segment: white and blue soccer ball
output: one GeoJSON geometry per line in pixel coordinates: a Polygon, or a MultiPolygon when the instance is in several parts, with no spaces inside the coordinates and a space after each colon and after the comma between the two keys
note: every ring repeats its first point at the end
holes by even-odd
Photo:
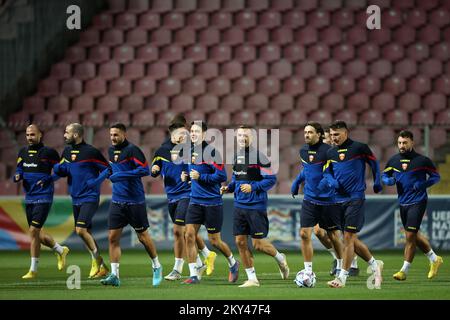
{"type": "Polygon", "coordinates": [[[315,286],[316,282],[316,276],[314,272],[303,269],[297,273],[294,281],[298,287],[303,288],[312,288],[315,286]]]}

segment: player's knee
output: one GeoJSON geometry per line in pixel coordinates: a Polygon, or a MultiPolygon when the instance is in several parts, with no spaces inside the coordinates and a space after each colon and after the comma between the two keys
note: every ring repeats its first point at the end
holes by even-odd
{"type": "Polygon", "coordinates": [[[260,251],[262,251],[263,247],[262,242],[258,239],[253,239],[252,242],[252,244],[255,250],[260,251]]]}
{"type": "Polygon", "coordinates": [[[34,238],[39,237],[40,235],[40,230],[39,228],[31,227],[30,226],[29,232],[30,236],[34,238]]]}
{"type": "Polygon", "coordinates": [[[111,234],[111,232],[108,236],[109,243],[113,245],[119,245],[119,237],[114,234],[111,234]]]}
{"type": "Polygon", "coordinates": [[[147,242],[147,238],[148,234],[147,232],[139,232],[141,233],[137,233],[138,240],[143,244],[145,244],[147,242]]]}
{"type": "Polygon", "coordinates": [[[413,232],[406,232],[405,236],[406,240],[406,242],[415,243],[417,238],[417,234],[413,232]]]}
{"type": "Polygon", "coordinates": [[[237,247],[240,248],[244,248],[247,244],[247,243],[244,239],[240,238],[236,238],[235,241],[237,247]]]}
{"type": "Polygon", "coordinates": [[[76,227],[75,230],[77,235],[82,236],[86,234],[87,232],[88,231],[84,228],[76,227]]]}
{"type": "Polygon", "coordinates": [[[210,236],[209,239],[210,243],[215,247],[218,247],[220,245],[221,239],[218,237],[214,236],[210,236]]]}
{"type": "Polygon", "coordinates": [[[185,241],[188,243],[194,243],[196,238],[195,231],[193,230],[187,230],[185,234],[185,241]]]}
{"type": "Polygon", "coordinates": [[[183,237],[183,231],[179,229],[174,229],[173,232],[174,239],[179,239],[183,237]]]}
{"type": "Polygon", "coordinates": [[[303,229],[301,229],[300,232],[300,237],[302,241],[310,241],[310,234],[307,230],[303,229]]]}

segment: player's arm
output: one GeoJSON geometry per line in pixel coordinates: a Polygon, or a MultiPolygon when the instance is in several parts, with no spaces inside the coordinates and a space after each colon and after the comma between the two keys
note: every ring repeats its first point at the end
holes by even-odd
{"type": "Polygon", "coordinates": [[[391,164],[391,160],[389,160],[388,163],[387,163],[382,175],[382,181],[384,185],[391,186],[395,185],[396,181],[394,177],[393,178],[393,174],[395,170],[393,166],[391,164]]]}
{"type": "Polygon", "coordinates": [[[364,145],[363,150],[363,154],[364,152],[366,162],[368,163],[371,169],[373,177],[374,182],[373,187],[374,193],[378,193],[382,191],[381,179],[381,175],[379,165],[379,163],[373,153],[367,145],[364,145]]]}
{"type": "Polygon", "coordinates": [[[158,149],[155,154],[151,165],[151,176],[155,178],[159,176],[161,172],[163,164],[163,160],[168,161],[168,160],[162,157],[159,152],[159,149],[158,149]]]}
{"type": "Polygon", "coordinates": [[[103,182],[105,180],[112,174],[112,170],[109,164],[100,151],[96,149],[94,152],[95,153],[94,158],[95,159],[94,164],[98,170],[99,174],[97,177],[89,180],[86,183],[89,188],[95,188],[96,186],[100,186],[103,182]]]}
{"type": "Polygon", "coordinates": [[[335,178],[333,172],[333,165],[332,158],[331,149],[327,151],[327,159],[323,167],[323,177],[319,184],[318,189],[323,191],[327,188],[335,189],[335,190],[339,188],[339,182],[335,178]]]}
{"type": "MultiPolygon", "coordinates": [[[[54,166],[58,164],[60,158],[58,153],[56,150],[52,149],[47,149],[47,151],[43,156],[42,160],[40,161],[48,162],[51,167],[54,168],[54,166]]],[[[37,182],[37,185],[40,185],[41,187],[45,187],[52,182],[54,182],[60,179],[62,177],[54,173],[44,178],[43,178],[37,182]]]]}
{"type": "Polygon", "coordinates": [[[69,161],[67,160],[69,157],[68,150],[66,149],[64,150],[59,163],[55,164],[53,167],[53,173],[61,177],[66,177],[70,175],[70,171],[68,165],[69,165],[69,161]]]}
{"type": "Polygon", "coordinates": [[[440,176],[436,168],[432,162],[429,158],[425,158],[424,165],[424,171],[425,169],[428,176],[428,177],[429,178],[424,181],[419,181],[414,184],[414,188],[417,190],[424,190],[439,182],[440,180],[440,176]]]}
{"type": "Polygon", "coordinates": [[[18,154],[17,161],[16,169],[15,173],[13,177],[13,182],[17,183],[18,182],[23,179],[23,160],[22,153],[23,155],[23,150],[20,150],[18,154]]]}
{"type": "MultiPolygon", "coordinates": [[[[198,175],[198,180],[209,184],[222,183],[226,181],[227,179],[227,175],[226,173],[224,164],[218,164],[214,162],[211,164],[207,164],[214,170],[213,173],[207,174],[208,173],[203,173],[198,175]]],[[[193,179],[193,177],[191,173],[191,179],[193,179]]],[[[192,173],[192,169],[191,172],[192,173]]]]}
{"type": "Polygon", "coordinates": [[[291,193],[294,198],[296,194],[297,196],[298,194],[299,188],[301,184],[305,181],[305,178],[303,170],[302,169],[295,179],[292,184],[291,189],[291,193]]]}
{"type": "Polygon", "coordinates": [[[123,171],[112,174],[109,178],[113,183],[132,179],[141,178],[150,175],[149,167],[144,155],[141,150],[136,148],[133,153],[132,160],[137,168],[127,171],[123,171]]]}
{"type": "Polygon", "coordinates": [[[227,188],[227,192],[231,192],[230,193],[235,191],[236,181],[236,177],[234,173],[232,175],[232,179],[230,183],[228,184],[227,188]]]}

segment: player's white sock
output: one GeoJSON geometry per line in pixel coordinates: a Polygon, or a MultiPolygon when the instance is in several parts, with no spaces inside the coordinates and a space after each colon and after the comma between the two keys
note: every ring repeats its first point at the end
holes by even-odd
{"type": "Polygon", "coordinates": [[[311,262],[304,262],[304,267],[307,271],[311,271],[312,272],[313,263],[311,262]]]}
{"type": "Polygon", "coordinates": [[[204,258],[207,258],[211,251],[208,249],[206,245],[204,245],[206,246],[202,249],[200,251],[204,258]]]}
{"type": "Polygon", "coordinates": [[[177,271],[181,274],[182,272],[183,267],[184,263],[184,259],[180,258],[175,258],[175,262],[174,267],[173,269],[177,271]]]}
{"type": "Polygon", "coordinates": [[[356,255],[352,261],[351,266],[351,268],[353,268],[357,269],[358,268],[358,264],[357,262],[358,258],[356,255]]]}
{"type": "Polygon", "coordinates": [[[368,262],[368,263],[370,266],[373,273],[375,273],[377,269],[377,265],[378,266],[376,261],[374,257],[372,255],[372,257],[368,262]]]}
{"type": "Polygon", "coordinates": [[[342,268],[338,277],[345,286],[346,282],[348,275],[348,271],[343,269],[342,268]]]}
{"type": "Polygon", "coordinates": [[[406,274],[408,273],[410,265],[411,265],[411,263],[407,261],[404,261],[403,265],[401,269],[401,271],[402,271],[406,274]]]}
{"type": "Polygon", "coordinates": [[[431,262],[435,262],[437,258],[437,256],[432,249],[427,253],[425,254],[429,260],[431,262]]]}
{"type": "Polygon", "coordinates": [[[247,268],[245,269],[248,279],[249,280],[253,280],[257,281],[257,279],[255,269],[254,267],[250,267],[252,268],[247,268]]]}
{"type": "Polygon", "coordinates": [[[343,263],[343,259],[336,259],[337,263],[336,265],[336,269],[337,269],[341,270],[342,268],[343,263]]]}
{"type": "Polygon", "coordinates": [[[151,259],[152,261],[152,268],[160,268],[161,266],[160,262],[159,261],[158,256],[155,256],[157,257],[151,259]]]}
{"type": "Polygon", "coordinates": [[[119,263],[111,263],[111,273],[118,277],[119,279],[119,263]]]}
{"type": "Polygon", "coordinates": [[[189,263],[190,277],[197,276],[198,278],[197,265],[196,263],[195,263],[189,263]]]}
{"type": "Polygon", "coordinates": [[[232,255],[228,257],[227,258],[227,259],[229,267],[235,266],[233,265],[237,262],[236,261],[233,255],[232,255]]]}
{"type": "Polygon", "coordinates": [[[60,244],[59,245],[56,241],[55,244],[52,249],[54,251],[58,253],[58,254],[62,254],[63,252],[63,248],[60,244]]]}
{"type": "Polygon", "coordinates": [[[91,254],[92,260],[96,260],[99,256],[99,253],[97,248],[96,247],[93,251],[89,250],[90,254],[91,254]]]}
{"type": "Polygon", "coordinates": [[[37,272],[38,268],[39,258],[33,257],[31,257],[31,260],[30,271],[35,272],[37,272]]]}
{"type": "Polygon", "coordinates": [[[337,260],[337,256],[336,256],[334,248],[327,249],[327,251],[332,255],[333,259],[337,260]]]}
{"type": "Polygon", "coordinates": [[[197,253],[197,257],[196,261],[197,267],[201,267],[203,266],[203,262],[198,254],[197,253]]]}
{"type": "Polygon", "coordinates": [[[277,251],[275,256],[274,257],[278,263],[279,264],[283,263],[285,261],[285,257],[280,253],[277,251]]]}

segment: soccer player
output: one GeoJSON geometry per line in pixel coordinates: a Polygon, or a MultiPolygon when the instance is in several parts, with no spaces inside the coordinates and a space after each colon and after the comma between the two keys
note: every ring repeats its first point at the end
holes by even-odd
{"type": "Polygon", "coordinates": [[[255,272],[253,257],[251,252],[248,247],[248,236],[252,236],[252,242],[253,246],[256,250],[264,253],[274,258],[278,264],[282,279],[287,279],[289,275],[289,269],[285,255],[280,253],[269,241],[265,240],[269,230],[269,223],[267,215],[267,191],[271,189],[276,183],[276,177],[271,170],[271,164],[265,155],[261,152],[252,144],[253,140],[252,132],[253,128],[246,126],[240,126],[236,133],[238,146],[239,150],[233,161],[233,174],[231,183],[226,186],[221,187],[221,193],[234,192],[234,198],[233,231],[238,249],[243,262],[248,280],[238,287],[259,287],[260,285],[255,272]]]}
{"type": "Polygon", "coordinates": [[[313,248],[311,238],[314,226],[319,225],[320,229],[326,230],[327,237],[332,244],[331,248],[335,248],[337,265],[336,268],[341,270],[342,266],[343,246],[339,236],[340,220],[338,216],[339,212],[337,207],[334,203],[334,189],[323,183],[323,167],[327,160],[327,153],[331,146],[322,142],[323,131],[322,126],[316,122],[308,122],[304,128],[304,135],[306,144],[300,149],[300,158],[304,169],[301,171],[292,185],[291,192],[293,196],[297,195],[299,186],[303,182],[305,182],[304,193],[304,199],[302,204],[300,238],[301,236],[301,248],[304,259],[304,264],[305,270],[313,272],[313,248]]]}
{"type": "Polygon", "coordinates": [[[91,269],[89,274],[89,278],[97,278],[106,275],[108,270],[100,254],[98,246],[91,232],[92,224],[92,219],[98,208],[100,196],[100,186],[108,173],[108,164],[106,160],[99,150],[85,142],[83,138],[84,133],[84,129],[82,125],[78,123],[71,123],[65,129],[64,138],[67,145],[63,152],[60,164],[55,165],[54,172],[61,177],[67,177],[70,193],[72,200],[75,229],[76,233],[83,241],[91,255],[91,269]]]}
{"type": "Polygon", "coordinates": [[[406,280],[407,275],[411,264],[414,258],[416,246],[421,249],[430,261],[430,269],[428,275],[428,280],[435,277],[440,266],[443,262],[442,257],[436,255],[432,249],[428,240],[419,232],[421,223],[426,209],[428,196],[426,189],[439,182],[440,178],[435,166],[429,158],[419,154],[414,149],[414,140],[413,133],[407,130],[403,130],[398,134],[397,143],[399,153],[390,158],[386,165],[382,178],[384,184],[390,186],[397,185],[398,199],[400,206],[400,216],[405,230],[406,238],[406,242],[404,252],[404,262],[401,270],[393,275],[393,279],[401,281],[406,280]]]}
{"type": "Polygon", "coordinates": [[[228,262],[230,272],[228,278],[229,282],[237,282],[239,271],[239,263],[234,257],[229,247],[221,238],[221,231],[223,220],[223,201],[220,191],[221,183],[226,181],[227,177],[225,169],[222,163],[221,155],[211,146],[205,140],[207,126],[205,122],[199,121],[193,121],[191,125],[190,135],[192,144],[190,161],[188,166],[189,174],[183,171],[181,175],[182,181],[191,181],[191,198],[186,217],[186,241],[187,255],[189,263],[190,277],[183,282],[186,284],[199,284],[198,271],[195,263],[197,254],[196,241],[196,236],[201,225],[204,224],[207,230],[210,243],[220,251],[226,258],[228,262]]]}
{"type": "Polygon", "coordinates": [[[30,253],[31,259],[31,265],[29,271],[21,278],[26,279],[34,279],[37,275],[41,243],[54,251],[57,257],[58,270],[62,270],[65,266],[66,261],[66,257],[69,252],[69,248],[59,244],[48,234],[42,230],[52,205],[54,192],[54,182],[57,178],[51,176],[52,169],[59,161],[59,156],[56,150],[45,146],[42,142],[42,133],[36,125],[32,124],[26,128],[26,138],[29,146],[21,149],[18,154],[17,165],[15,174],[13,178],[14,182],[22,181],[25,195],[25,204],[27,220],[29,227],[29,232],[31,239],[30,253]]]}
{"type": "Polygon", "coordinates": [[[320,185],[335,188],[335,199],[338,204],[341,212],[341,223],[344,236],[344,244],[343,267],[337,277],[333,280],[328,282],[328,285],[333,288],[340,288],[345,287],[349,269],[355,252],[366,261],[368,262],[374,275],[374,288],[381,289],[383,262],[374,258],[367,247],[362,241],[358,239],[357,234],[363,226],[364,222],[364,213],[365,191],[366,187],[365,180],[365,167],[367,162],[371,168],[374,181],[373,189],[376,194],[382,191],[381,178],[378,162],[369,147],[365,144],[349,139],[347,124],[343,121],[335,121],[330,127],[330,135],[334,146],[327,153],[327,162],[324,167],[324,177],[320,185]]]}
{"type": "MultiPolygon", "coordinates": [[[[165,278],[167,280],[177,280],[181,278],[182,271],[184,263],[185,249],[185,218],[190,199],[190,193],[191,189],[189,183],[181,181],[181,171],[187,171],[187,164],[181,162],[180,151],[175,146],[186,143],[189,133],[186,127],[186,120],[181,114],[174,118],[169,127],[170,138],[164,142],[156,152],[152,162],[151,174],[154,178],[161,174],[164,180],[164,185],[168,200],[168,208],[170,217],[173,223],[174,245],[175,263],[173,269],[165,278]]],[[[197,233],[196,243],[199,250],[203,255],[205,259],[205,265],[197,254],[197,261],[198,275],[199,279],[206,268],[207,275],[211,275],[214,269],[214,264],[217,254],[209,250],[205,244],[203,239],[197,233]]]]}
{"type": "Polygon", "coordinates": [[[110,137],[112,145],[109,149],[109,159],[112,170],[112,174],[108,177],[113,184],[111,207],[110,205],[108,225],[109,225],[109,252],[111,264],[111,273],[105,278],[100,281],[104,285],[120,286],[119,263],[121,255],[120,240],[123,228],[129,224],[133,227],[139,240],[143,245],[151,259],[153,271],[153,278],[152,282],[153,286],[159,286],[162,280],[162,267],[159,261],[156,248],[147,230],[149,226],[147,215],[145,195],[143,184],[141,178],[150,175],[148,164],[143,153],[138,147],[131,143],[126,138],[126,127],[121,122],[110,126],[110,137]]]}

